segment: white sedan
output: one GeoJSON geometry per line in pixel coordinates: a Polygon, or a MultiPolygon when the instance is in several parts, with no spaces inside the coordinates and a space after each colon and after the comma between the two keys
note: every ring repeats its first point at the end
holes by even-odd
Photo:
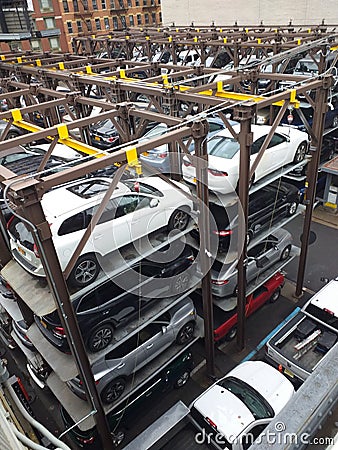
{"type": "MultiPolygon", "coordinates": [[[[211,138],[208,142],[208,188],[212,191],[224,194],[233,192],[237,187],[239,176],[240,144],[232,135],[229,130],[224,130],[211,138]]],[[[308,134],[291,127],[278,126],[256,170],[251,182],[257,181],[274,171],[292,162],[297,163],[302,161],[305,157],[309,145],[308,134]]],[[[250,164],[252,165],[271,127],[266,125],[252,125],[253,141],[251,148],[250,164]]],[[[186,182],[196,184],[196,170],[194,166],[187,157],[184,157],[182,167],[183,177],[186,182]]],[[[236,125],[232,127],[237,134],[240,130],[240,125],[236,125]]]]}
{"type": "Polygon", "coordinates": [[[224,377],[211,386],[204,392],[190,405],[191,415],[193,421],[198,428],[218,444],[217,448],[230,448],[240,450],[248,448],[263,430],[284,407],[295,393],[293,385],[285,376],[269,365],[261,361],[248,361],[239,365],[224,377]]]}
{"type": "MultiPolygon", "coordinates": [[[[193,208],[193,202],[181,190],[177,189],[158,177],[150,177],[137,180],[128,180],[118,183],[97,224],[91,231],[91,235],[84,247],[68,280],[75,286],[82,287],[87,285],[94,281],[100,270],[98,259],[121,247],[126,245],[163,227],[180,230],[184,230],[188,224],[190,215],[193,208]]],[[[72,255],[80,241],[95,212],[98,208],[111,182],[110,178],[93,178],[76,181],[48,192],[43,197],[41,203],[47,220],[50,225],[54,244],[62,270],[65,269],[72,255]]],[[[14,258],[29,272],[37,276],[44,277],[45,273],[32,234],[18,217],[13,216],[8,224],[11,248],[14,258]]],[[[190,193],[188,187],[177,183],[185,192],[190,193]]]]}

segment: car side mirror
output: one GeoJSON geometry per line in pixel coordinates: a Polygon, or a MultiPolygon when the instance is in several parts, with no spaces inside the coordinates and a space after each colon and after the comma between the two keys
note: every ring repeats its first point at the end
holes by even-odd
{"type": "Polygon", "coordinates": [[[162,334],[166,334],[167,330],[167,327],[163,325],[162,328],[162,334]]]}
{"type": "Polygon", "coordinates": [[[154,198],[152,199],[151,199],[149,204],[150,208],[153,208],[158,206],[159,202],[159,200],[154,198]]]}

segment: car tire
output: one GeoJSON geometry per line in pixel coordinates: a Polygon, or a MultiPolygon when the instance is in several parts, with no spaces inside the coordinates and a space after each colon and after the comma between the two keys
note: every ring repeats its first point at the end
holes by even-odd
{"type": "Polygon", "coordinates": [[[188,322],[181,328],[176,337],[176,343],[180,345],[182,345],[188,342],[193,338],[195,327],[195,322],[188,322]]]}
{"type": "Polygon", "coordinates": [[[237,333],[237,326],[233,326],[235,327],[232,327],[225,337],[225,339],[226,341],[230,341],[234,339],[236,337],[237,333]]]}
{"type": "Polygon", "coordinates": [[[190,279],[189,274],[188,274],[184,272],[180,274],[179,274],[174,277],[174,280],[172,286],[172,290],[174,294],[180,294],[186,291],[189,285],[190,281],[190,279]]]}
{"type": "Polygon", "coordinates": [[[90,352],[95,353],[104,349],[112,342],[114,333],[114,328],[110,323],[106,323],[101,325],[94,329],[94,330],[90,335],[87,342],[87,347],[90,352]]]}
{"type": "Polygon", "coordinates": [[[272,303],[275,303],[277,301],[281,294],[281,288],[279,288],[281,287],[277,288],[271,296],[269,300],[271,304],[272,303]]]}
{"type": "Polygon", "coordinates": [[[71,285],[75,287],[82,288],[92,283],[97,277],[100,271],[100,267],[96,257],[92,254],[87,254],[79,257],[70,275],[68,280],[71,285]]]}
{"type": "Polygon", "coordinates": [[[299,163],[304,160],[305,156],[307,152],[307,144],[306,142],[302,142],[298,147],[295,154],[293,162],[295,163],[299,163]]]}
{"type": "Polygon", "coordinates": [[[173,230],[184,231],[186,228],[189,222],[190,217],[188,212],[186,210],[182,209],[178,209],[174,211],[169,220],[168,227],[169,231],[173,230]]]}
{"type": "Polygon", "coordinates": [[[20,136],[20,133],[15,131],[9,131],[6,137],[6,139],[12,139],[16,138],[20,136]]]}
{"type": "Polygon", "coordinates": [[[334,128],[338,127],[338,116],[334,116],[332,123],[332,127],[334,128]]]}
{"type": "Polygon", "coordinates": [[[246,238],[246,245],[248,246],[250,242],[251,242],[254,236],[254,232],[252,230],[248,230],[246,238]]]}
{"type": "Polygon", "coordinates": [[[298,206],[298,202],[297,201],[293,201],[288,205],[287,214],[289,216],[291,216],[295,214],[297,210],[298,206]]]}
{"type": "Polygon", "coordinates": [[[281,254],[280,260],[285,260],[289,257],[291,250],[291,245],[288,245],[288,246],[284,248],[281,254]]]}
{"type": "Polygon", "coordinates": [[[117,400],[122,394],[124,391],[126,386],[126,382],[124,378],[120,377],[118,377],[110,382],[102,391],[101,394],[101,398],[102,402],[106,404],[110,404],[117,400]]]}
{"type": "Polygon", "coordinates": [[[180,377],[175,380],[174,384],[174,388],[177,389],[178,389],[184,386],[188,381],[190,377],[190,371],[188,370],[186,370],[180,377]]]}
{"type": "Polygon", "coordinates": [[[111,432],[112,441],[113,445],[115,448],[121,445],[122,442],[124,441],[126,432],[125,431],[124,429],[118,429],[115,433],[111,432]]]}

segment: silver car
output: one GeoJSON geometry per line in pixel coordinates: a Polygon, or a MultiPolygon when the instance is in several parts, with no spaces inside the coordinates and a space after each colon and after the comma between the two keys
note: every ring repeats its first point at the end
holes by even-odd
{"type": "MultiPolygon", "coordinates": [[[[278,261],[282,261],[288,258],[290,254],[292,245],[292,236],[287,230],[279,229],[274,232],[266,238],[248,250],[247,255],[246,277],[248,283],[261,274],[278,261]]],[[[212,294],[219,297],[223,297],[237,295],[237,269],[227,274],[229,266],[223,265],[220,261],[215,261],[212,268],[211,274],[212,294]]]]}
{"type": "MultiPolygon", "coordinates": [[[[113,402],[120,397],[125,388],[127,377],[140,369],[152,360],[175,342],[180,345],[189,341],[193,336],[197,317],[195,308],[191,299],[186,297],[154,321],[122,343],[91,365],[96,383],[98,392],[103,402],[107,404],[113,402]]],[[[75,394],[84,399],[86,396],[83,386],[79,378],[75,378],[67,382],[68,386],[75,394]]]]}

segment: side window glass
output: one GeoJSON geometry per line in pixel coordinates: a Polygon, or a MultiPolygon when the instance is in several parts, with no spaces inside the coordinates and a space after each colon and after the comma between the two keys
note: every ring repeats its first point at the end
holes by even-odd
{"type": "Polygon", "coordinates": [[[279,145],[285,142],[286,138],[282,136],[279,134],[275,133],[272,138],[268,146],[268,148],[275,147],[273,146],[279,145]]]}
{"type": "Polygon", "coordinates": [[[116,203],[112,200],[109,200],[98,222],[98,224],[106,223],[107,222],[114,219],[116,217],[117,209],[116,203]]]}
{"type": "Polygon", "coordinates": [[[82,212],[70,217],[63,222],[60,227],[58,233],[59,236],[65,235],[74,232],[81,230],[85,228],[85,216],[83,212],[82,212]]]}
{"type": "Polygon", "coordinates": [[[263,136],[258,139],[252,144],[250,153],[251,155],[256,154],[258,153],[266,137],[267,136],[263,136]]]}
{"type": "Polygon", "coordinates": [[[77,312],[80,312],[78,313],[89,311],[89,310],[97,308],[97,301],[98,299],[96,294],[95,296],[95,290],[94,292],[88,295],[83,297],[80,301],[77,307],[77,312]]]}
{"type": "Polygon", "coordinates": [[[118,200],[118,206],[116,211],[115,218],[118,218],[126,215],[131,213],[135,211],[138,205],[138,196],[131,195],[127,195],[122,197],[118,200]]]}

